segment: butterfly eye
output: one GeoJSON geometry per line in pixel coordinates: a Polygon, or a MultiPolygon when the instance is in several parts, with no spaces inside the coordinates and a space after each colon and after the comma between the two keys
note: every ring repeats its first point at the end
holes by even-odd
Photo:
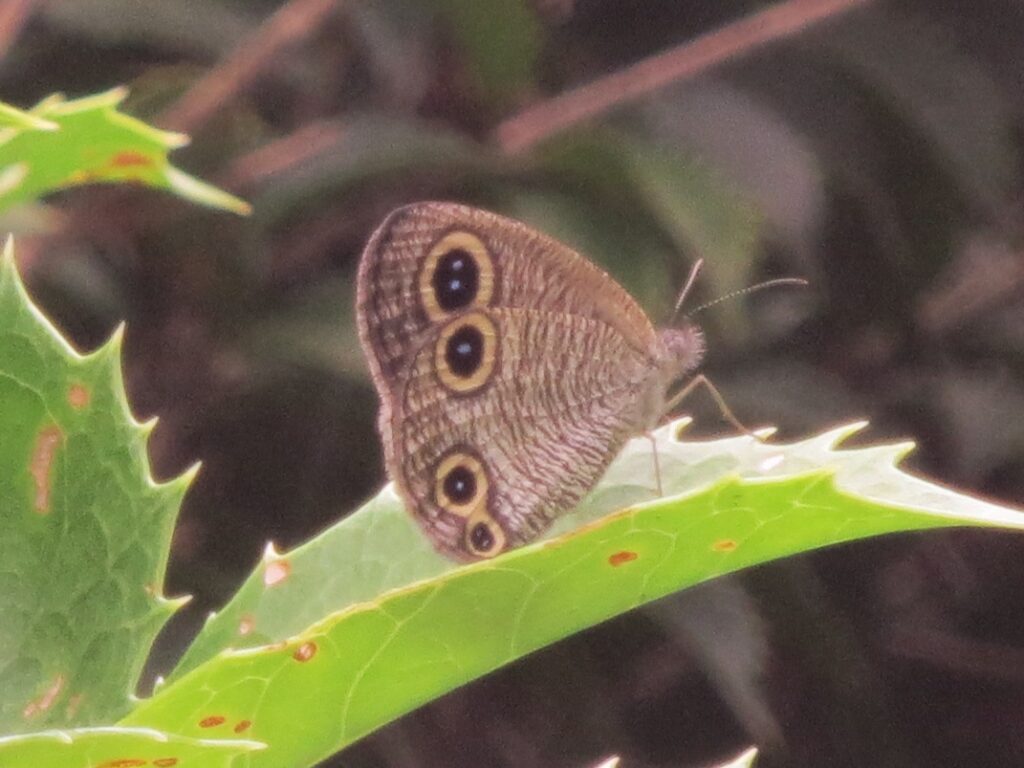
{"type": "Polygon", "coordinates": [[[447,234],[432,247],[424,261],[419,277],[419,290],[423,308],[431,321],[444,319],[459,311],[476,306],[487,306],[493,294],[494,284],[494,266],[487,248],[479,238],[467,231],[455,231],[447,234]]]}
{"type": "Polygon", "coordinates": [[[486,384],[495,368],[498,348],[498,337],[497,330],[492,320],[481,311],[462,316],[445,326],[438,338],[435,349],[435,369],[442,384],[450,390],[459,393],[475,392],[486,384]]]}
{"type": "Polygon", "coordinates": [[[456,466],[445,475],[442,482],[445,495],[450,499],[460,504],[465,504],[476,496],[476,481],[475,476],[471,470],[463,464],[456,466]]]}
{"type": "Polygon", "coordinates": [[[440,257],[434,270],[431,282],[435,298],[440,308],[447,312],[465,308],[472,304],[479,291],[479,270],[476,259],[468,252],[461,248],[453,248],[440,257]]]}
{"type": "Polygon", "coordinates": [[[491,516],[488,509],[488,497],[489,481],[483,462],[471,448],[463,446],[451,451],[443,457],[434,470],[434,501],[443,511],[464,519],[464,550],[475,557],[493,557],[505,549],[506,539],[504,531],[491,516]]]}
{"type": "Polygon", "coordinates": [[[493,557],[505,548],[505,535],[494,520],[471,520],[466,527],[466,545],[470,552],[478,557],[493,557]]]}
{"type": "Polygon", "coordinates": [[[486,503],[488,480],[481,461],[472,453],[467,450],[459,449],[442,458],[435,471],[435,502],[443,509],[453,514],[467,518],[486,503]]]}
{"type": "Polygon", "coordinates": [[[484,341],[481,331],[475,326],[467,324],[461,326],[448,338],[445,348],[445,360],[452,373],[461,378],[469,377],[478,370],[482,361],[484,341]]]}

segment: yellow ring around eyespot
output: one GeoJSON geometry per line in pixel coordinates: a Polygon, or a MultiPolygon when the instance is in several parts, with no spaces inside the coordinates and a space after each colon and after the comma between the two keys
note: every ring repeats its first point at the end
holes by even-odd
{"type": "Polygon", "coordinates": [[[481,462],[473,455],[463,451],[457,451],[445,457],[438,466],[435,472],[435,501],[443,509],[448,512],[464,518],[469,519],[476,509],[486,503],[489,483],[486,473],[481,462]],[[472,499],[466,502],[458,503],[451,499],[444,490],[444,481],[448,474],[458,466],[465,466],[471,473],[476,483],[476,490],[472,499]]]}
{"type": "Polygon", "coordinates": [[[495,557],[505,549],[507,543],[507,539],[503,529],[483,507],[467,519],[465,528],[464,541],[466,551],[475,556],[483,558],[495,557]],[[486,525],[494,541],[493,545],[486,551],[478,549],[472,544],[472,534],[474,527],[481,523],[486,525]]]}
{"type": "Polygon", "coordinates": [[[421,304],[429,319],[435,321],[442,320],[470,308],[486,306],[490,303],[494,289],[494,268],[492,259],[486,247],[478,237],[467,231],[457,230],[449,233],[439,240],[430,250],[419,273],[418,282],[421,304]],[[441,258],[452,250],[463,250],[474,259],[478,272],[478,286],[476,295],[470,305],[451,311],[446,311],[438,304],[433,285],[434,273],[441,258]]]}
{"type": "Polygon", "coordinates": [[[434,363],[435,371],[443,386],[456,393],[469,393],[479,389],[486,384],[495,368],[498,349],[498,333],[494,322],[484,312],[473,312],[461,316],[450,322],[442,330],[435,345],[434,363]],[[454,334],[468,326],[473,327],[479,331],[483,340],[483,347],[479,367],[468,376],[459,376],[450,369],[446,356],[448,342],[454,334]]]}

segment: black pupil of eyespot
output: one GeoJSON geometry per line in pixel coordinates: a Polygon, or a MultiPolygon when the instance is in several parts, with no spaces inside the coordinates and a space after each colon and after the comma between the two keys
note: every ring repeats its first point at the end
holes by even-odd
{"type": "Polygon", "coordinates": [[[447,252],[439,259],[432,277],[432,284],[438,305],[445,311],[451,311],[469,306],[476,297],[479,287],[479,269],[475,258],[464,249],[456,248],[447,252]]]}
{"type": "Polygon", "coordinates": [[[477,485],[475,476],[470,469],[463,465],[458,465],[448,472],[443,481],[444,492],[451,501],[461,504],[469,501],[475,496],[477,485]]]}
{"type": "Polygon", "coordinates": [[[482,552],[488,552],[494,545],[495,541],[492,533],[486,523],[481,522],[474,525],[470,533],[470,542],[475,550],[482,552]]]}
{"type": "Polygon", "coordinates": [[[465,378],[471,376],[480,366],[482,359],[484,343],[483,336],[479,329],[472,325],[463,325],[451,335],[447,342],[445,352],[445,358],[451,372],[457,376],[465,378]]]}

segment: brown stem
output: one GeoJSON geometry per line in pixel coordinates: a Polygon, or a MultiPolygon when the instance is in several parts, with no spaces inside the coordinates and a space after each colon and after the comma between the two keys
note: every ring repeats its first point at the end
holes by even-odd
{"type": "Polygon", "coordinates": [[[251,85],[256,79],[284,49],[306,38],[325,18],[339,7],[341,0],[291,0],[263,23],[256,33],[244,42],[225,60],[196,83],[156,121],[165,128],[186,132],[191,132],[204,123],[235,96],[251,85]]]}
{"type": "Polygon", "coordinates": [[[870,0],[787,0],[599,79],[527,108],[498,125],[493,134],[502,149],[511,153],[531,147],[546,138],[594,116],[646,95],[673,82],[695,75],[731,57],[745,53],[759,46],[803,30],[812,24],[855,7],[867,4],[870,0]]]}
{"type": "Polygon", "coordinates": [[[4,57],[13,43],[17,38],[28,19],[41,3],[40,0],[1,0],[0,5],[0,58],[4,57]]]}
{"type": "Polygon", "coordinates": [[[218,180],[222,185],[235,190],[253,186],[265,177],[285,171],[311,159],[341,140],[344,130],[340,124],[326,121],[316,121],[301,127],[292,133],[263,145],[256,149],[235,159],[218,180]]]}

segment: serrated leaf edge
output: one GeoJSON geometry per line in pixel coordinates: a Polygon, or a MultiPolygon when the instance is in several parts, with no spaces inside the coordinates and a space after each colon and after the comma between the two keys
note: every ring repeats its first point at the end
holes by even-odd
{"type": "MultiPolygon", "coordinates": [[[[127,400],[121,361],[121,355],[126,324],[120,322],[107,341],[91,352],[83,354],[78,351],[51,322],[33,300],[21,279],[16,263],[14,236],[8,236],[0,253],[0,286],[10,280],[17,296],[46,334],[58,343],[64,352],[76,363],[108,363],[113,387],[123,395],[119,399],[123,415],[145,445],[156,419],[149,419],[142,423],[136,419],[127,400]]],[[[154,479],[148,454],[144,450],[142,458],[146,485],[151,488],[159,491],[180,502],[187,492],[199,470],[200,462],[195,463],[177,476],[161,482],[154,479]]],[[[153,590],[158,612],[170,608],[169,615],[192,599],[190,595],[169,598],[153,590]]],[[[161,581],[165,580],[169,551],[164,551],[159,568],[161,581]]],[[[169,523],[174,525],[176,518],[169,523]]]]}

